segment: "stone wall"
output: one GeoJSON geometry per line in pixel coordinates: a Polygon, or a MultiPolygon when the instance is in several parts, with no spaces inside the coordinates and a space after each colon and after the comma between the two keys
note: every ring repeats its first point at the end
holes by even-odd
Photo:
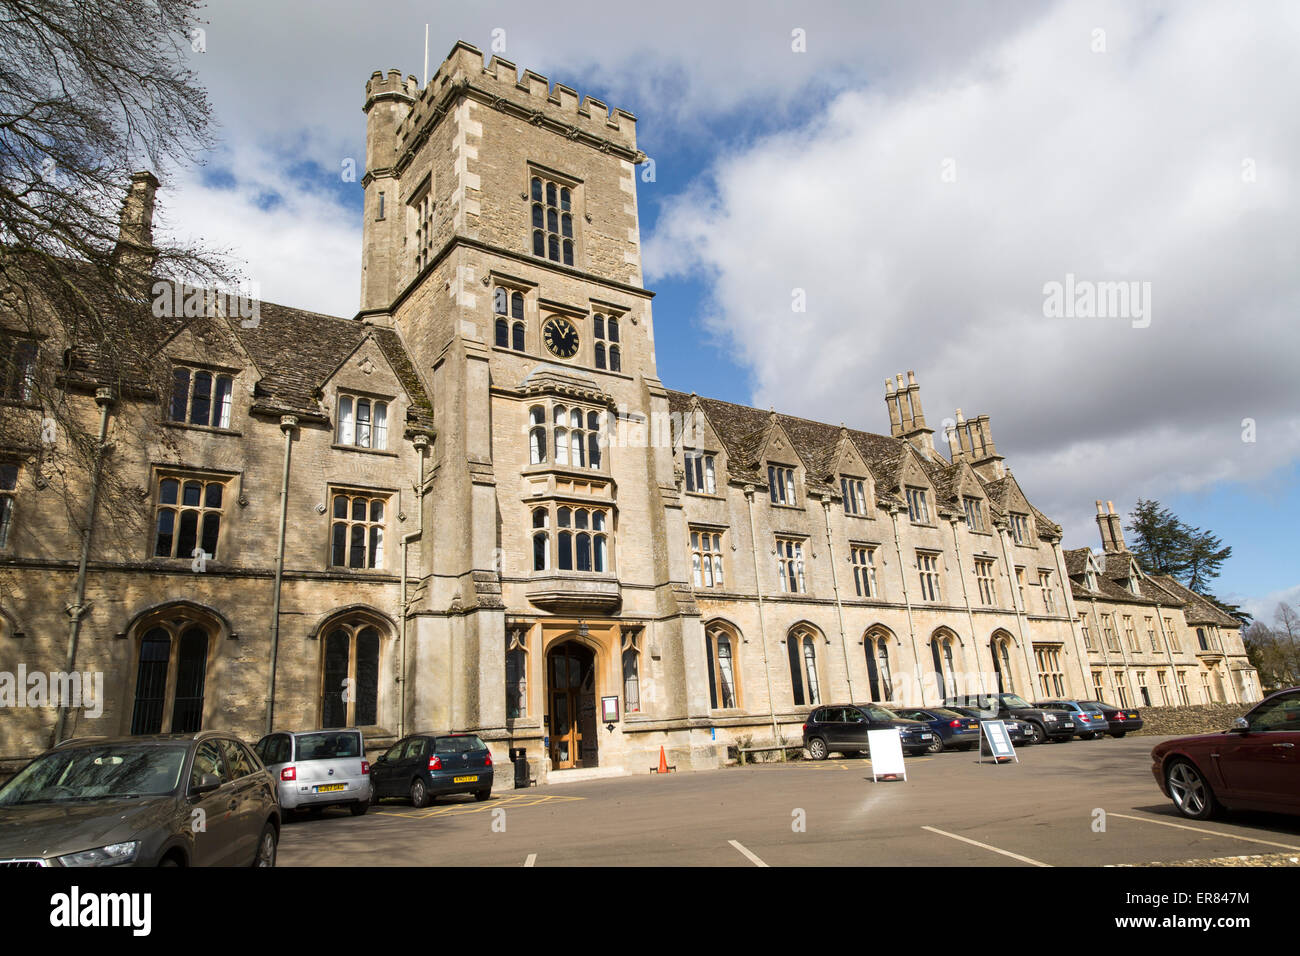
{"type": "Polygon", "coordinates": [[[1141,708],[1140,713],[1145,725],[1136,735],[1174,736],[1216,732],[1229,729],[1236,718],[1243,715],[1255,705],[1249,704],[1217,703],[1177,707],[1159,707],[1141,708]]]}

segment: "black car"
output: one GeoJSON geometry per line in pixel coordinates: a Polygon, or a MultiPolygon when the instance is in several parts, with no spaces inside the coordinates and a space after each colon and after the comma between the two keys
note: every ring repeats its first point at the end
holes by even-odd
{"type": "Polygon", "coordinates": [[[170,734],[67,741],[31,761],[0,789],[0,866],[64,867],[107,866],[274,866],[281,820],[273,778],[252,750],[231,735],[208,731],[194,734],[170,734]]]}
{"type": "Polygon", "coordinates": [[[1122,738],[1126,733],[1141,730],[1144,724],[1138,709],[1134,708],[1120,707],[1100,701],[1080,701],[1084,704],[1100,707],[1108,723],[1108,735],[1114,738],[1122,738]]]}
{"type": "Polygon", "coordinates": [[[416,808],[426,807],[437,796],[471,792],[479,802],[490,798],[494,771],[490,751],[480,738],[473,734],[427,732],[407,736],[396,743],[370,766],[371,801],[376,802],[385,797],[408,797],[416,808]]]}
{"type": "Polygon", "coordinates": [[[981,717],[988,719],[1005,719],[1011,717],[1023,720],[1030,725],[1033,743],[1054,742],[1064,742],[1072,740],[1076,732],[1073,720],[1062,713],[1034,706],[1015,693],[996,693],[959,696],[946,698],[944,706],[957,706],[970,708],[979,711],[981,717]]]}
{"type": "Polygon", "coordinates": [[[931,747],[935,736],[927,725],[919,721],[904,719],[892,711],[875,704],[856,705],[831,705],[814,708],[803,728],[803,744],[813,760],[825,760],[831,751],[847,754],[868,752],[868,731],[898,728],[903,751],[913,755],[925,752],[931,747]]]}
{"type": "MultiPolygon", "coordinates": [[[[1034,743],[1031,733],[1032,727],[1026,721],[1016,718],[990,718],[1002,720],[1013,745],[1018,747],[1034,743]]],[[[944,708],[953,712],[982,721],[989,718],[983,718],[981,712],[975,709],[951,705],[944,708]]]]}

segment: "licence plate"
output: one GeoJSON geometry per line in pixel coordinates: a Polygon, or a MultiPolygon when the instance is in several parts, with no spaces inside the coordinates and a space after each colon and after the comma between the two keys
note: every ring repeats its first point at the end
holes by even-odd
{"type": "Polygon", "coordinates": [[[1137,719],[1138,715],[1135,713],[1131,713],[1127,715],[1129,719],[1137,719]]]}
{"type": "Polygon", "coordinates": [[[325,792],[331,792],[342,791],[346,789],[346,784],[331,784],[329,785],[321,785],[314,787],[314,792],[320,793],[325,792]]]}
{"type": "Polygon", "coordinates": [[[928,733],[920,733],[920,739],[925,740],[932,739],[932,735],[928,733]]]}
{"type": "Polygon", "coordinates": [[[454,783],[478,782],[478,776],[474,776],[462,776],[453,778],[454,783]]]}

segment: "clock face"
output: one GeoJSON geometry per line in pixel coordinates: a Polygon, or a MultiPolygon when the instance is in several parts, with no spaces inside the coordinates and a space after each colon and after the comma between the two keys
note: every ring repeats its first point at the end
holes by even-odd
{"type": "Polygon", "coordinates": [[[577,330],[571,323],[564,319],[552,317],[543,325],[543,336],[545,343],[550,351],[557,356],[566,359],[574,356],[578,350],[579,338],[577,330]]]}

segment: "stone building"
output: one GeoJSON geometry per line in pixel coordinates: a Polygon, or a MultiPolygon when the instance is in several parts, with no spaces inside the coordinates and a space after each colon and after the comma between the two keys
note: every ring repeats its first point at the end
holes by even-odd
{"type": "MultiPolygon", "coordinates": [[[[269,728],[359,725],[375,749],[414,729],[477,731],[506,769],[508,748],[525,748],[535,775],[598,767],[645,771],[663,750],[681,769],[719,766],[729,745],[794,738],[813,703],[840,700],[933,703],[950,694],[1005,689],[1033,697],[1109,693],[1142,652],[1104,649],[1082,624],[1132,604],[1173,620],[1187,651],[1165,670],[1227,667],[1232,694],[1253,694],[1236,631],[1199,597],[1140,575],[1131,601],[1110,585],[1122,559],[1061,550],[1061,528],[1032,505],[995,448],[988,418],[956,416],[947,458],[936,451],[914,374],[885,382],[888,437],[670,391],[657,379],[651,293],[642,287],[634,117],[460,42],[425,87],[393,70],[367,82],[361,310],[345,319],[259,302],[255,321],[210,310],[164,343],[173,374],[171,394],[104,390],[91,344],[71,349],[64,384],[67,400],[106,427],[108,465],[135,490],[148,521],[140,529],[96,513],[84,577],[77,563],[83,523],[57,500],[29,448],[5,451],[0,514],[0,671],[59,672],[72,648],[77,671],[104,675],[103,707],[69,710],[63,735],[229,728],[254,741],[269,728]],[[1193,651],[1188,626],[1202,626],[1219,659],[1193,651]]],[[[32,754],[57,732],[50,708],[16,708],[0,724],[0,759],[32,754]]],[[[134,181],[123,220],[123,242],[146,247],[155,182],[145,173],[134,181]]]]}

